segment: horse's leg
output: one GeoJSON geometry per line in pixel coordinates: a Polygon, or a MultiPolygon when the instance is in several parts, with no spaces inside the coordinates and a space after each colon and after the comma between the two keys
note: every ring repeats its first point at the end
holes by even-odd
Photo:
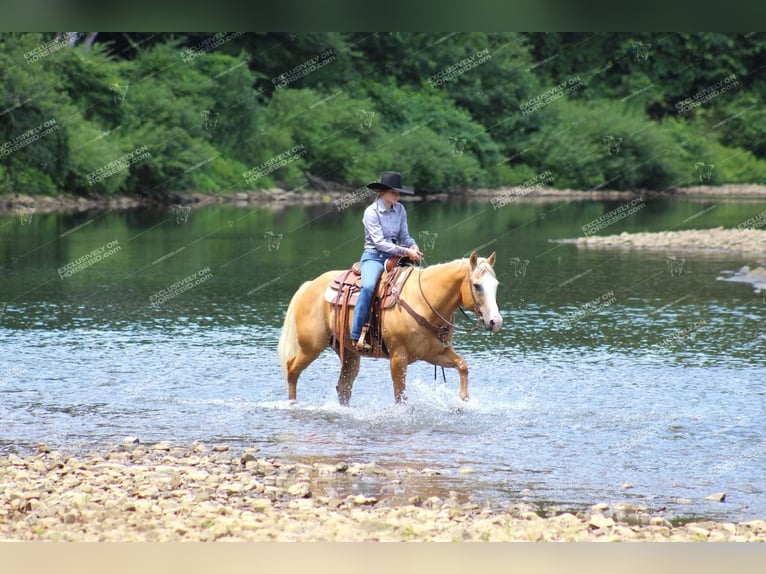
{"type": "Polygon", "coordinates": [[[336,387],[340,404],[347,407],[350,401],[353,384],[358,374],[360,366],[360,356],[347,350],[346,350],[337,386],[336,387]]]}
{"type": "Polygon", "coordinates": [[[394,390],[394,397],[396,402],[400,403],[406,400],[405,392],[406,388],[406,372],[409,361],[407,355],[401,352],[392,352],[390,360],[390,369],[394,390]]]}
{"type": "Polygon", "coordinates": [[[461,357],[455,353],[451,346],[446,348],[433,362],[439,366],[457,369],[460,377],[460,391],[459,395],[461,399],[465,401],[469,399],[468,388],[468,366],[466,361],[461,357]]]}
{"type": "Polygon", "coordinates": [[[305,352],[301,346],[294,358],[290,359],[287,364],[288,399],[292,402],[296,402],[297,382],[300,375],[319,355],[322,349],[317,351],[313,349],[309,352],[305,352]]]}

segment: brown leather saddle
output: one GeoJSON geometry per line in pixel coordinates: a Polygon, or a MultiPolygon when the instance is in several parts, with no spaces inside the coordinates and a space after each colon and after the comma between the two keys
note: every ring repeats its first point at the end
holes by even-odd
{"type": "MultiPolygon", "coordinates": [[[[382,311],[392,307],[398,302],[402,288],[414,268],[408,258],[392,257],[386,261],[385,270],[379,279],[370,309],[368,318],[363,329],[367,342],[371,345],[371,351],[365,356],[381,357],[389,355],[382,338],[382,311]]],[[[347,330],[350,308],[356,304],[361,288],[361,271],[359,262],[355,262],[351,268],[340,273],[332,280],[325,294],[325,300],[333,304],[334,308],[333,330],[330,343],[339,355],[342,363],[344,359],[344,347],[355,349],[355,341],[351,341],[347,330]]]]}

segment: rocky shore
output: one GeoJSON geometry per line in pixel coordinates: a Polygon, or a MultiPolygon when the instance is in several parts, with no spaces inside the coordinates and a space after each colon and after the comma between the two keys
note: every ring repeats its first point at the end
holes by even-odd
{"type": "Polygon", "coordinates": [[[577,247],[592,248],[602,248],[645,249],[666,251],[731,252],[766,255],[766,230],[760,229],[726,229],[719,227],[714,229],[635,233],[624,232],[616,235],[580,237],[566,242],[576,243],[577,247]]]}
{"type": "Polygon", "coordinates": [[[100,454],[69,456],[40,444],[38,454],[22,456],[11,454],[0,458],[0,541],[507,541],[766,541],[766,520],[732,523],[707,521],[673,525],[664,515],[626,504],[596,504],[587,511],[572,513],[554,509],[543,510],[521,503],[500,510],[459,500],[454,496],[421,496],[406,492],[406,474],[426,471],[385,469],[375,464],[345,462],[302,464],[263,458],[255,448],[235,453],[228,446],[196,444],[186,448],[165,443],[143,445],[131,439],[100,454]],[[398,496],[339,495],[332,485],[373,476],[399,488],[398,496]]]}
{"type": "MultiPolygon", "coordinates": [[[[55,196],[34,196],[21,193],[0,196],[0,214],[20,214],[62,212],[78,212],[97,209],[102,210],[131,209],[140,207],[164,205],[180,205],[195,207],[224,204],[242,207],[259,207],[278,208],[293,205],[312,205],[331,204],[344,208],[355,203],[366,200],[367,194],[358,190],[307,190],[291,191],[279,188],[227,193],[179,192],[168,196],[163,201],[135,196],[99,197],[85,197],[66,194],[55,196]]],[[[467,201],[498,201],[505,205],[512,202],[534,202],[602,200],[625,201],[638,197],[644,199],[677,197],[692,197],[746,199],[766,199],[766,185],[740,185],[730,184],[718,186],[695,186],[669,190],[664,192],[554,189],[535,186],[531,187],[520,186],[509,188],[462,190],[425,196],[418,195],[404,200],[411,201],[433,200],[442,201],[451,198],[467,201]]]]}

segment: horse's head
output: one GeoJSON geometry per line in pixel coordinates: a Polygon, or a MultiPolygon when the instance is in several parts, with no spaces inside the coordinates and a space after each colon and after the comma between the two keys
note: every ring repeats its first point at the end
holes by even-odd
{"type": "Polygon", "coordinates": [[[497,255],[493,252],[488,258],[479,258],[476,252],[472,252],[469,259],[470,267],[468,281],[464,281],[461,291],[462,304],[473,309],[477,314],[484,328],[495,333],[500,330],[503,321],[496,302],[496,294],[498,282],[493,267],[497,255]]]}

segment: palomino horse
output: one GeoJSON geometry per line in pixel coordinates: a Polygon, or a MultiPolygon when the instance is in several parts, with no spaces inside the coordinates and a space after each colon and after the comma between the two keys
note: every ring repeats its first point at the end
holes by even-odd
{"type": "MultiPolygon", "coordinates": [[[[478,315],[480,324],[487,330],[497,332],[503,324],[496,302],[496,290],[498,283],[492,266],[495,261],[495,252],[488,258],[479,258],[474,251],[469,258],[431,266],[425,269],[415,269],[401,290],[398,304],[382,312],[383,340],[389,352],[390,368],[396,403],[404,400],[407,366],[420,359],[443,367],[457,368],[460,376],[460,398],[468,400],[468,368],[465,360],[454,352],[451,341],[455,325],[451,322],[454,312],[462,305],[471,309],[478,315]],[[404,308],[402,300],[414,311],[418,318],[404,308]]],[[[304,283],[293,296],[288,308],[278,346],[279,359],[287,381],[289,401],[295,401],[297,382],[300,375],[331,343],[332,330],[335,318],[333,305],[324,300],[325,289],[339,271],[329,271],[315,279],[304,283]]],[[[347,336],[339,380],[336,388],[340,403],[345,405],[349,404],[353,383],[359,373],[360,356],[347,336]]]]}

